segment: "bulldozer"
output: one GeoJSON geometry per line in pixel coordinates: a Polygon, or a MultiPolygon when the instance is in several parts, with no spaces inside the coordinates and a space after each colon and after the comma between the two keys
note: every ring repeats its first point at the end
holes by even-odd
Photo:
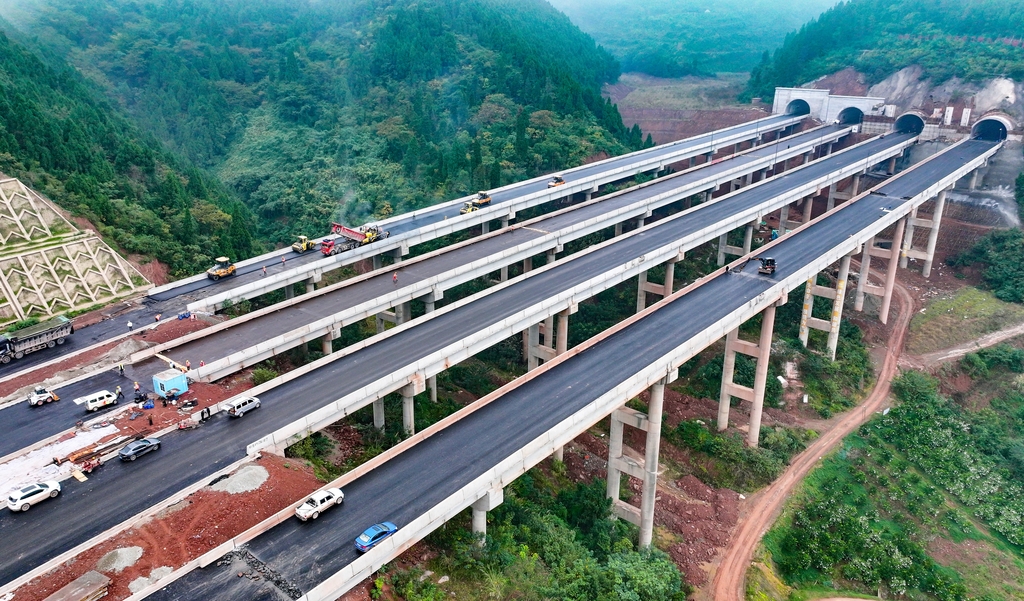
{"type": "Polygon", "coordinates": [[[312,250],[316,250],[318,243],[314,240],[310,240],[306,235],[299,235],[297,241],[291,245],[293,251],[301,254],[312,250]]]}
{"type": "Polygon", "coordinates": [[[232,261],[227,257],[219,257],[215,259],[215,265],[206,271],[209,278],[216,281],[223,277],[234,275],[236,272],[236,267],[232,261]]]}

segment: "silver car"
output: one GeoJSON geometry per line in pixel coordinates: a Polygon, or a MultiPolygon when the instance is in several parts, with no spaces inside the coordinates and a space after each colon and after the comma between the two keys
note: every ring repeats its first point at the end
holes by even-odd
{"type": "Polygon", "coordinates": [[[119,451],[119,458],[123,461],[133,461],[139,456],[154,450],[158,450],[160,446],[160,440],[156,438],[146,438],[131,442],[119,451]]]}
{"type": "Polygon", "coordinates": [[[36,483],[16,491],[9,496],[7,505],[10,510],[15,512],[19,511],[23,512],[28,510],[31,506],[49,498],[54,498],[58,496],[61,490],[60,484],[55,481],[45,481],[47,482],[36,483]]]}

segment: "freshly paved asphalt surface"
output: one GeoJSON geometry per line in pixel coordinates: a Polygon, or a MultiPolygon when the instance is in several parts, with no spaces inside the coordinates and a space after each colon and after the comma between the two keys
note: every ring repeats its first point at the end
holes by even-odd
{"type": "MultiPolygon", "coordinates": [[[[411,262],[398,266],[400,285],[409,285],[528,241],[664,193],[776,152],[776,144],[770,144],[743,155],[624,194],[535,222],[528,228],[512,228],[506,233],[421,261],[411,262]]],[[[395,287],[389,272],[311,299],[301,303],[169,350],[163,354],[181,363],[187,359],[196,366],[201,359],[208,363],[393,291],[395,287]]],[[[0,439],[0,457],[63,431],[88,415],[82,407],[64,401],[120,385],[124,391],[131,391],[133,381],[139,381],[145,390],[152,390],[152,375],[167,368],[158,358],[126,368],[124,378],[112,371],[57,389],[62,402],[33,408],[23,402],[0,411],[0,429],[10,434],[0,439]]],[[[692,215],[696,229],[706,227],[744,207],[762,202],[810,179],[820,177],[843,165],[860,161],[910,137],[905,135],[867,142],[837,157],[777,177],[786,183],[767,183],[735,195],[730,199],[705,206],[692,215]]],[[[780,141],[781,146],[799,144],[842,128],[833,126],[828,131],[793,135],[780,141]]]]}
{"type": "MultiPolygon", "coordinates": [[[[851,205],[775,246],[772,252],[779,266],[775,276],[758,275],[756,263],[750,263],[739,273],[724,273],[580,354],[529,381],[347,486],[344,506],[323,514],[315,523],[290,520],[254,539],[248,546],[251,554],[292,586],[306,592],[357,558],[351,541],[367,526],[385,519],[403,527],[551,428],[721,319],[852,236],[865,231],[888,212],[944,176],[991,148],[996,143],[978,140],[970,142],[851,205]]],[[[212,567],[194,571],[149,598],[163,600],[228,599],[276,600],[286,598],[280,590],[263,580],[257,582],[237,577],[238,566],[212,567]]],[[[320,380],[341,383],[341,377],[326,376],[320,380]]]]}
{"type": "MultiPolygon", "coordinates": [[[[224,465],[243,456],[247,444],[339,398],[411,363],[544,299],[681,238],[704,227],[705,219],[683,218],[657,223],[642,233],[624,238],[602,250],[573,258],[548,271],[531,276],[454,311],[439,314],[413,327],[322,367],[306,377],[293,380],[261,395],[262,407],[240,419],[216,417],[198,430],[167,435],[162,449],[128,465],[105,464],[85,485],[67,480],[61,498],[40,505],[40,514],[56,511],[75,519],[63,522],[34,518],[35,508],[27,514],[0,513],[0,539],[5,541],[6,556],[0,561],[0,582],[6,582],[148,507],[190,483],[205,478],[224,465]],[[123,475],[121,469],[133,469],[131,475],[97,491],[108,479],[123,475]]],[[[716,202],[691,215],[715,215],[714,222],[735,211],[716,202]]],[[[477,443],[468,441],[460,443],[469,449],[477,443]]],[[[394,498],[407,498],[403,488],[394,498]]],[[[62,402],[42,409],[60,407],[62,402]]]]}

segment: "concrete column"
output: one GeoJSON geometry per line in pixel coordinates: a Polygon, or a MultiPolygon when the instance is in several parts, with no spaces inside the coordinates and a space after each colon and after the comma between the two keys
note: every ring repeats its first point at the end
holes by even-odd
{"type": "Polygon", "coordinates": [[[659,457],[665,383],[660,382],[651,387],[648,408],[648,426],[645,448],[644,478],[642,491],[639,542],[639,547],[648,547],[652,544],[653,534],[655,503],[657,495],[657,482],[659,471],[659,457]]]}
{"type": "Polygon", "coordinates": [[[482,497],[472,504],[472,533],[481,535],[478,545],[483,547],[485,543],[484,538],[486,534],[486,513],[494,509],[503,502],[503,488],[497,488],[489,491],[482,497]]]}
{"type": "Polygon", "coordinates": [[[383,317],[379,314],[375,316],[376,326],[376,332],[379,334],[385,331],[385,321],[383,317]]]}
{"type": "Polygon", "coordinates": [[[831,360],[835,360],[840,330],[841,320],[846,289],[851,260],[851,256],[847,255],[841,259],[836,288],[836,297],[833,303],[830,327],[827,344],[831,360]]]}
{"type": "Polygon", "coordinates": [[[411,307],[409,302],[405,302],[395,307],[395,324],[400,325],[411,319],[411,307]]]}
{"type": "MultiPolygon", "coordinates": [[[[638,283],[637,302],[636,306],[638,314],[646,308],[646,297],[647,293],[646,289],[647,279],[647,270],[639,272],[638,283]]],[[[722,256],[722,252],[720,249],[720,262],[722,256]]],[[[720,248],[723,248],[720,242],[720,248]]],[[[721,266],[723,263],[719,263],[721,266]]]]}
{"type": "MultiPolygon", "coordinates": [[[[436,375],[428,377],[426,384],[429,394],[430,401],[433,403],[437,403],[437,392],[436,375]]],[[[428,314],[435,310],[435,302],[434,295],[430,294],[424,302],[425,308],[425,313],[428,314]]]]}
{"type": "Polygon", "coordinates": [[[860,266],[860,270],[855,297],[854,309],[857,311],[863,311],[863,307],[865,294],[865,288],[870,271],[870,265],[871,259],[870,250],[874,245],[874,239],[872,236],[865,244],[861,255],[860,266]]]}
{"type": "Polygon", "coordinates": [[[546,252],[546,265],[549,265],[557,260],[557,254],[555,249],[548,249],[546,252]]]}
{"type": "Polygon", "coordinates": [[[384,403],[383,399],[377,399],[372,404],[374,425],[378,430],[383,430],[385,425],[384,403]]]}
{"type": "Polygon", "coordinates": [[[332,342],[334,338],[334,332],[333,330],[325,334],[322,338],[322,353],[325,355],[331,354],[333,350],[332,342]]]}
{"type": "Polygon", "coordinates": [[[375,255],[372,259],[373,270],[377,270],[383,268],[382,255],[375,255]]]}
{"type": "Polygon", "coordinates": [[[968,187],[970,191],[974,191],[976,188],[979,176],[979,169],[975,169],[971,174],[968,187]]]}
{"type": "Polygon", "coordinates": [[[813,302],[814,300],[813,289],[816,284],[816,275],[808,279],[805,286],[805,292],[799,330],[799,339],[802,345],[807,347],[809,338],[809,320],[812,316],[813,310],[813,302]]]}
{"type": "Polygon", "coordinates": [[[717,262],[718,266],[723,266],[725,263],[728,234],[723,234],[719,236],[718,245],[718,255],[717,262]]]}
{"type": "Polygon", "coordinates": [[[862,173],[858,172],[852,176],[851,193],[851,197],[856,197],[859,193],[859,188],[860,186],[862,173]]]}
{"type": "Polygon", "coordinates": [[[835,206],[835,196],[837,185],[837,183],[833,183],[828,187],[827,207],[826,211],[831,211],[835,206]]]}
{"type": "Polygon", "coordinates": [[[802,223],[807,223],[811,220],[813,212],[813,202],[814,196],[809,194],[804,200],[803,212],[802,219],[802,223]]]}
{"type": "Polygon", "coordinates": [[[484,235],[488,234],[490,230],[489,226],[489,222],[484,221],[481,225],[482,235],[484,235]]]}
{"type": "Polygon", "coordinates": [[[614,465],[612,458],[621,456],[623,444],[623,432],[624,426],[622,422],[616,419],[614,413],[610,420],[609,450],[608,455],[609,458],[607,470],[606,489],[608,498],[615,500],[619,498],[621,472],[614,465]]]}
{"type": "Polygon", "coordinates": [[[285,298],[286,300],[294,298],[294,284],[289,284],[284,287],[285,298]]]}
{"type": "Polygon", "coordinates": [[[806,164],[810,162],[812,153],[810,152],[804,152],[802,156],[802,163],[800,164],[806,164]]]}
{"type": "Polygon", "coordinates": [[[897,157],[893,156],[888,160],[886,170],[887,174],[891,175],[895,173],[897,157]]]}
{"type": "Polygon", "coordinates": [[[789,210],[789,203],[780,208],[779,229],[780,235],[785,235],[787,232],[787,226],[789,210]]]}
{"type": "Polygon", "coordinates": [[[924,262],[923,269],[923,276],[926,278],[930,277],[930,272],[933,264],[934,254],[945,204],[946,200],[946,190],[942,190],[939,194],[935,202],[935,206],[932,219],[932,223],[927,244],[927,257],[924,262]]]}
{"type": "Polygon", "coordinates": [[[614,229],[614,236],[617,237],[622,235],[623,231],[623,224],[620,222],[615,224],[614,229]]]}
{"type": "Polygon", "coordinates": [[[666,263],[664,285],[664,291],[663,298],[671,295],[674,290],[674,275],[676,260],[672,259],[666,263]]]}
{"type": "Polygon", "coordinates": [[[760,354],[757,359],[753,389],[754,393],[753,405],[751,411],[749,428],[747,440],[747,445],[751,447],[758,447],[759,435],[769,360],[776,308],[774,304],[766,308],[762,314],[762,325],[759,346],[760,354]]]}
{"type": "Polygon", "coordinates": [[[305,281],[307,294],[316,291],[316,282],[312,276],[305,281]]]}
{"type": "Polygon", "coordinates": [[[501,221],[501,227],[502,229],[506,229],[508,227],[509,223],[509,217],[507,216],[503,216],[500,221],[501,221]]]}
{"type": "Polygon", "coordinates": [[[404,386],[401,390],[403,405],[403,430],[410,436],[415,433],[414,414],[414,389],[410,386],[404,386]]]}
{"type": "Polygon", "coordinates": [[[918,207],[914,207],[911,212],[906,227],[905,234],[901,242],[902,246],[902,250],[899,262],[900,268],[907,268],[909,259],[909,251],[913,248],[914,222],[918,215],[918,207]]]}
{"type": "Polygon", "coordinates": [[[544,346],[554,349],[555,345],[554,334],[554,322],[555,324],[554,316],[549,316],[544,321],[544,346]]]}
{"type": "Polygon", "coordinates": [[[887,270],[885,287],[879,316],[881,323],[886,324],[890,307],[891,301],[901,249],[899,242],[903,237],[907,218],[905,217],[897,222],[896,231],[893,240],[892,249],[887,270]]]}
{"type": "Polygon", "coordinates": [[[752,223],[745,226],[743,246],[743,250],[744,254],[749,253],[751,249],[754,230],[754,224],[752,223]]]}
{"type": "Polygon", "coordinates": [[[720,395],[720,399],[717,422],[717,430],[721,432],[728,428],[731,395],[726,384],[733,381],[735,366],[736,354],[733,348],[738,338],[738,329],[734,329],[727,334],[722,377],[723,386],[720,395]]]}
{"type": "Polygon", "coordinates": [[[527,342],[526,353],[529,372],[535,369],[539,366],[539,359],[534,354],[530,352],[530,348],[539,346],[539,324],[534,324],[529,327],[527,331],[527,342]]]}
{"type": "Polygon", "coordinates": [[[568,340],[569,310],[564,310],[558,314],[558,330],[555,338],[556,346],[556,355],[560,355],[567,352],[568,340]]]}

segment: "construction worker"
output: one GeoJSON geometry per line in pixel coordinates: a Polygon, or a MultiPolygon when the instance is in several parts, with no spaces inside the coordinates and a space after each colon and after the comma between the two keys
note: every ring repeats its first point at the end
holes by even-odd
{"type": "Polygon", "coordinates": [[[158,312],[155,316],[155,322],[159,322],[161,318],[161,314],[159,313],[158,312]]]}
{"type": "Polygon", "coordinates": [[[397,284],[398,274],[396,270],[393,275],[393,283],[396,284],[397,284]]]}
{"type": "Polygon", "coordinates": [[[119,375],[123,376],[124,374],[124,365],[123,363],[119,363],[118,365],[119,375]]]}
{"type": "Polygon", "coordinates": [[[205,361],[203,360],[201,360],[199,366],[200,367],[204,367],[205,365],[205,361]]]}
{"type": "Polygon", "coordinates": [[[115,390],[116,396],[119,400],[124,398],[123,393],[120,386],[118,385],[115,390]]]}
{"type": "Polygon", "coordinates": [[[286,261],[286,257],[284,256],[282,256],[281,259],[282,266],[284,266],[286,261]]]}
{"type": "Polygon", "coordinates": [[[127,327],[129,331],[129,332],[133,331],[133,323],[129,320],[127,323],[127,327]]]}
{"type": "Polygon", "coordinates": [[[137,394],[140,391],[140,387],[138,381],[134,382],[134,390],[137,394]]]}
{"type": "Polygon", "coordinates": [[[262,267],[262,273],[261,277],[263,277],[266,275],[267,271],[267,269],[265,265],[263,266],[262,267]]]}
{"type": "Polygon", "coordinates": [[[189,360],[187,359],[186,358],[185,365],[185,371],[187,371],[191,369],[191,364],[189,360]]]}

